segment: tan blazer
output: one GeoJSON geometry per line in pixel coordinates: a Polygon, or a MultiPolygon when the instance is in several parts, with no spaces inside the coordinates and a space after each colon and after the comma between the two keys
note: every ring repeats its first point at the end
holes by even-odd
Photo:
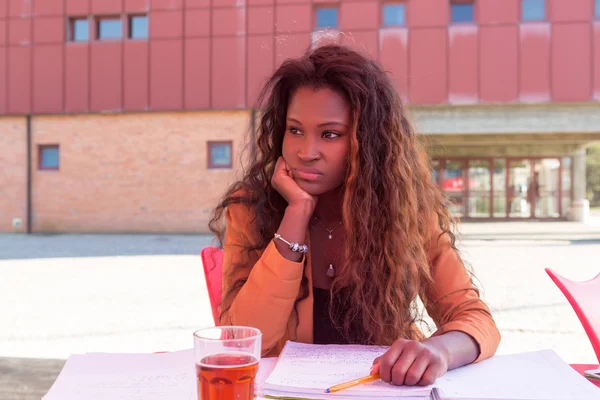
{"type": "MultiPolygon", "coordinates": [[[[280,254],[272,240],[263,251],[255,251],[248,254],[242,248],[255,241],[251,236],[251,212],[247,205],[233,204],[226,211],[227,222],[224,249],[223,280],[223,294],[227,292],[238,279],[248,279],[235,296],[230,296],[229,304],[222,304],[222,309],[228,309],[223,313],[221,321],[222,325],[237,325],[250,326],[260,329],[263,335],[263,355],[277,356],[288,339],[308,344],[313,342],[313,302],[310,254],[309,249],[306,271],[308,282],[309,296],[297,304],[298,323],[293,312],[294,304],[300,293],[303,270],[303,263],[289,261],[280,254]]],[[[443,235],[439,240],[432,240],[429,251],[434,287],[428,299],[428,313],[435,323],[438,330],[433,335],[439,335],[449,331],[461,331],[471,336],[479,344],[480,354],[476,361],[491,357],[495,352],[500,340],[500,335],[489,309],[481,299],[456,251],[449,244],[448,235],[443,235]]],[[[430,237],[437,239],[441,231],[436,223],[430,237]]],[[[306,243],[310,249],[310,238],[307,232],[306,243]]]]}

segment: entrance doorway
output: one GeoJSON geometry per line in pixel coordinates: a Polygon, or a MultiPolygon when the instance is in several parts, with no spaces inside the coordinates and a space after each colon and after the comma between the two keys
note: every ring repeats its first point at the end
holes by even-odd
{"type": "Polygon", "coordinates": [[[571,161],[570,157],[557,158],[548,157],[546,158],[475,158],[459,159],[449,158],[433,160],[433,171],[432,178],[440,187],[451,203],[450,211],[454,216],[464,219],[555,219],[564,217],[567,208],[564,203],[570,203],[572,196],[571,182],[572,178],[571,161]]]}

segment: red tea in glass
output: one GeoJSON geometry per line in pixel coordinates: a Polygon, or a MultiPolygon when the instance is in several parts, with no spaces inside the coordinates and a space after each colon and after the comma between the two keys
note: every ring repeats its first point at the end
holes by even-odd
{"type": "Polygon", "coordinates": [[[258,369],[258,360],[251,355],[246,354],[224,353],[204,357],[196,367],[196,371],[198,386],[199,400],[250,400],[254,398],[254,382],[258,369]]]}
{"type": "Polygon", "coordinates": [[[258,329],[246,327],[222,326],[194,332],[194,342],[198,400],[254,400],[255,379],[258,371],[261,350],[261,334],[258,329]]]}

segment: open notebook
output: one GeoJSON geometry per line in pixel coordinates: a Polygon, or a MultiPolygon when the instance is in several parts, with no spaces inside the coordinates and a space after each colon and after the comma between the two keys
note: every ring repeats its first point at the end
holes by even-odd
{"type": "Polygon", "coordinates": [[[396,387],[379,381],[327,395],[323,391],[333,385],[368,375],[373,359],[385,352],[386,348],[374,346],[330,345],[315,345],[287,342],[272,372],[260,388],[262,396],[271,397],[317,399],[345,399],[368,398],[412,400],[432,399],[439,400],[600,400],[600,390],[577,373],[552,350],[497,356],[484,361],[448,372],[430,387],[396,387]]]}

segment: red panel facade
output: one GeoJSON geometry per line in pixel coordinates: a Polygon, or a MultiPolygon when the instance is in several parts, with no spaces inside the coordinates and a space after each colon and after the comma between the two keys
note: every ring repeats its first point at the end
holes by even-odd
{"type": "Polygon", "coordinates": [[[181,9],[183,8],[183,0],[152,0],[152,9],[155,10],[181,9]]]}
{"type": "Polygon", "coordinates": [[[183,17],[182,11],[158,11],[152,13],[152,17],[149,21],[149,34],[152,39],[159,38],[178,38],[182,37],[183,33],[182,25],[183,17]]]}
{"type": "Polygon", "coordinates": [[[586,22],[592,19],[594,14],[593,12],[594,0],[570,0],[566,1],[562,0],[548,0],[545,2],[549,3],[549,15],[552,21],[560,22],[571,21],[584,21],[586,22]]]}
{"type": "Polygon", "coordinates": [[[447,37],[448,33],[446,28],[429,28],[411,31],[409,36],[410,44],[409,43],[410,76],[409,83],[410,101],[414,103],[429,104],[438,104],[447,102],[447,95],[448,83],[447,74],[448,70],[447,65],[447,37]]]}
{"type": "Polygon", "coordinates": [[[309,32],[312,30],[313,12],[313,8],[310,3],[304,2],[303,4],[285,5],[278,5],[276,8],[276,13],[275,28],[277,33],[287,33],[285,34],[304,32],[309,32]]]}
{"type": "Polygon", "coordinates": [[[31,47],[10,47],[8,51],[8,113],[31,113],[31,47]]]}
{"type": "Polygon", "coordinates": [[[64,10],[64,0],[38,0],[34,2],[34,12],[36,16],[63,16],[64,10]]]}
{"type": "Polygon", "coordinates": [[[480,72],[481,76],[480,81],[480,99],[484,102],[511,102],[517,100],[518,96],[518,26],[487,26],[480,29],[480,72]]]}
{"type": "Polygon", "coordinates": [[[477,2],[478,16],[478,21],[480,25],[505,24],[517,24],[520,18],[520,14],[521,0],[486,0],[477,2]]]}
{"type": "MultiPolygon", "coordinates": [[[[304,2],[301,0],[272,0],[277,4],[296,4],[304,2]]],[[[318,0],[314,0],[315,3],[319,2],[318,0]]]]}
{"type": "Polygon", "coordinates": [[[64,58],[63,53],[64,47],[58,43],[54,45],[38,46],[34,47],[33,62],[33,113],[59,113],[63,111],[63,75],[64,77],[63,62],[64,58]]]}
{"type": "MultiPolygon", "coordinates": [[[[210,6],[210,4],[211,0],[185,0],[185,6],[187,9],[202,8],[206,8],[210,6]]],[[[268,0],[272,4],[273,0],[268,0]]]]}
{"type": "Polygon", "coordinates": [[[0,46],[6,46],[7,40],[7,21],[5,20],[0,20],[0,46]]]}
{"type": "Polygon", "coordinates": [[[90,1],[72,0],[65,0],[66,8],[66,12],[68,16],[87,16],[90,11],[90,1]]]}
{"type": "Polygon", "coordinates": [[[140,111],[147,110],[149,106],[149,75],[148,50],[149,46],[147,42],[139,41],[131,41],[124,44],[124,72],[123,86],[124,94],[123,98],[125,111],[140,111]]]}
{"type": "Polygon", "coordinates": [[[594,45],[594,59],[593,63],[594,67],[593,78],[593,98],[598,101],[600,101],[600,22],[596,22],[593,27],[594,33],[594,37],[593,41],[594,45]]]}
{"type": "Polygon", "coordinates": [[[210,39],[206,38],[198,38],[196,39],[187,39],[185,42],[185,68],[184,105],[185,109],[206,109],[210,107],[210,100],[209,96],[210,90],[210,39]]]}
{"type": "Polygon", "coordinates": [[[548,21],[521,23],[521,0],[479,0],[475,2],[475,24],[452,24],[450,9],[453,0],[397,0],[405,5],[405,27],[382,27],[384,1],[372,0],[0,0],[0,48],[4,48],[0,61],[0,114],[20,110],[48,113],[124,110],[134,111],[250,107],[265,79],[285,58],[301,56],[311,44],[342,43],[367,53],[380,61],[405,100],[418,104],[508,102],[587,101],[600,98],[600,21],[594,17],[594,0],[546,0],[548,21]],[[95,31],[94,16],[121,16],[123,23],[123,40],[100,42],[92,36],[87,43],[66,43],[69,17],[90,17],[90,31],[95,31]],[[338,27],[342,35],[315,32],[316,10],[318,6],[338,7],[338,27]],[[148,13],[149,39],[127,39],[128,16],[148,13]]]}
{"type": "Polygon", "coordinates": [[[557,101],[582,101],[589,100],[592,92],[591,87],[591,29],[589,23],[565,23],[553,25],[552,30],[552,100],[557,101]]]}
{"type": "Polygon", "coordinates": [[[259,34],[272,34],[274,31],[274,7],[270,6],[264,6],[258,7],[248,7],[248,24],[247,31],[248,35],[259,34]]]}
{"type": "Polygon", "coordinates": [[[92,12],[94,14],[100,14],[111,15],[109,14],[117,15],[121,13],[123,9],[123,0],[91,0],[92,12]]]}
{"type": "Polygon", "coordinates": [[[8,21],[9,29],[8,38],[9,44],[14,45],[27,45],[31,44],[32,38],[32,19],[14,19],[8,21]]]}
{"type": "Polygon", "coordinates": [[[243,6],[241,5],[245,5],[246,0],[213,0],[213,7],[232,7],[238,5],[243,6]]]}
{"type": "Polygon", "coordinates": [[[357,31],[351,32],[341,37],[341,44],[351,47],[368,55],[373,58],[378,59],[378,32],[375,30],[371,30],[369,31],[357,31]]]}
{"type": "Polygon", "coordinates": [[[86,44],[75,44],[66,46],[65,51],[65,112],[85,112],[89,110],[89,77],[90,73],[89,56],[89,46],[86,44]]]}
{"type": "Polygon", "coordinates": [[[91,100],[90,107],[92,112],[105,111],[117,111],[122,109],[122,57],[123,51],[121,42],[107,42],[103,43],[94,43],[91,48],[91,100]]]}
{"type": "Polygon", "coordinates": [[[379,58],[383,67],[388,74],[403,101],[407,102],[409,97],[408,86],[408,29],[404,28],[380,29],[379,38],[380,54],[379,58]]]}
{"type": "Polygon", "coordinates": [[[296,34],[294,35],[279,35],[275,37],[275,63],[277,68],[286,58],[293,58],[301,56],[310,46],[310,36],[305,34],[296,34]]]}
{"type": "Polygon", "coordinates": [[[44,18],[39,18],[34,20],[33,30],[34,32],[34,41],[36,44],[45,43],[63,43],[65,40],[65,21],[64,17],[48,17],[44,18]]]}
{"type": "Polygon", "coordinates": [[[245,33],[246,29],[246,8],[215,8],[212,12],[213,18],[211,26],[212,26],[212,36],[224,36],[241,35],[245,33]]]}
{"type": "Polygon", "coordinates": [[[408,11],[408,25],[411,27],[444,27],[448,24],[449,18],[449,1],[445,0],[419,0],[410,2],[410,7],[408,11]]]}
{"type": "Polygon", "coordinates": [[[267,78],[274,72],[274,41],[272,35],[265,35],[263,36],[252,36],[248,37],[247,47],[248,55],[248,69],[247,74],[248,84],[247,103],[249,107],[254,106],[258,95],[267,78]]]}
{"type": "Polygon", "coordinates": [[[0,47],[0,114],[8,112],[7,111],[8,90],[7,85],[7,61],[8,51],[6,47],[0,47]]]}
{"type": "Polygon", "coordinates": [[[381,4],[375,1],[358,1],[356,2],[341,2],[340,7],[339,19],[340,30],[344,31],[363,30],[374,30],[379,28],[381,4]]]}
{"type": "Polygon", "coordinates": [[[32,5],[33,1],[15,0],[8,0],[8,15],[15,18],[30,17],[32,14],[32,5]]]}
{"type": "Polygon", "coordinates": [[[205,37],[209,36],[210,32],[210,17],[211,13],[209,9],[195,9],[193,10],[189,10],[184,13],[185,23],[185,35],[187,38],[196,37],[205,37]]]}
{"type": "Polygon", "coordinates": [[[245,77],[246,73],[245,56],[246,58],[245,37],[225,37],[221,38],[213,38],[213,47],[220,50],[213,52],[211,70],[212,83],[211,92],[212,107],[217,109],[230,108],[241,108],[245,106],[246,98],[246,81],[245,77]]]}
{"type": "Polygon", "coordinates": [[[166,40],[162,41],[152,40],[150,46],[150,107],[154,110],[173,110],[182,109],[183,105],[182,86],[182,75],[183,61],[182,57],[183,45],[181,40],[166,40]]]}
{"type": "Polygon", "coordinates": [[[124,6],[125,12],[132,13],[140,13],[147,12],[150,8],[150,1],[152,0],[125,0],[124,6]]]}
{"type": "Polygon", "coordinates": [[[548,101],[550,98],[550,47],[551,27],[548,22],[522,24],[520,28],[520,57],[519,74],[520,100],[524,102],[537,102],[548,101]]]}
{"type": "Polygon", "coordinates": [[[450,103],[457,104],[467,104],[478,102],[479,82],[479,72],[478,63],[479,59],[478,48],[478,27],[475,25],[454,25],[449,28],[449,54],[448,77],[448,99],[450,103]]]}

